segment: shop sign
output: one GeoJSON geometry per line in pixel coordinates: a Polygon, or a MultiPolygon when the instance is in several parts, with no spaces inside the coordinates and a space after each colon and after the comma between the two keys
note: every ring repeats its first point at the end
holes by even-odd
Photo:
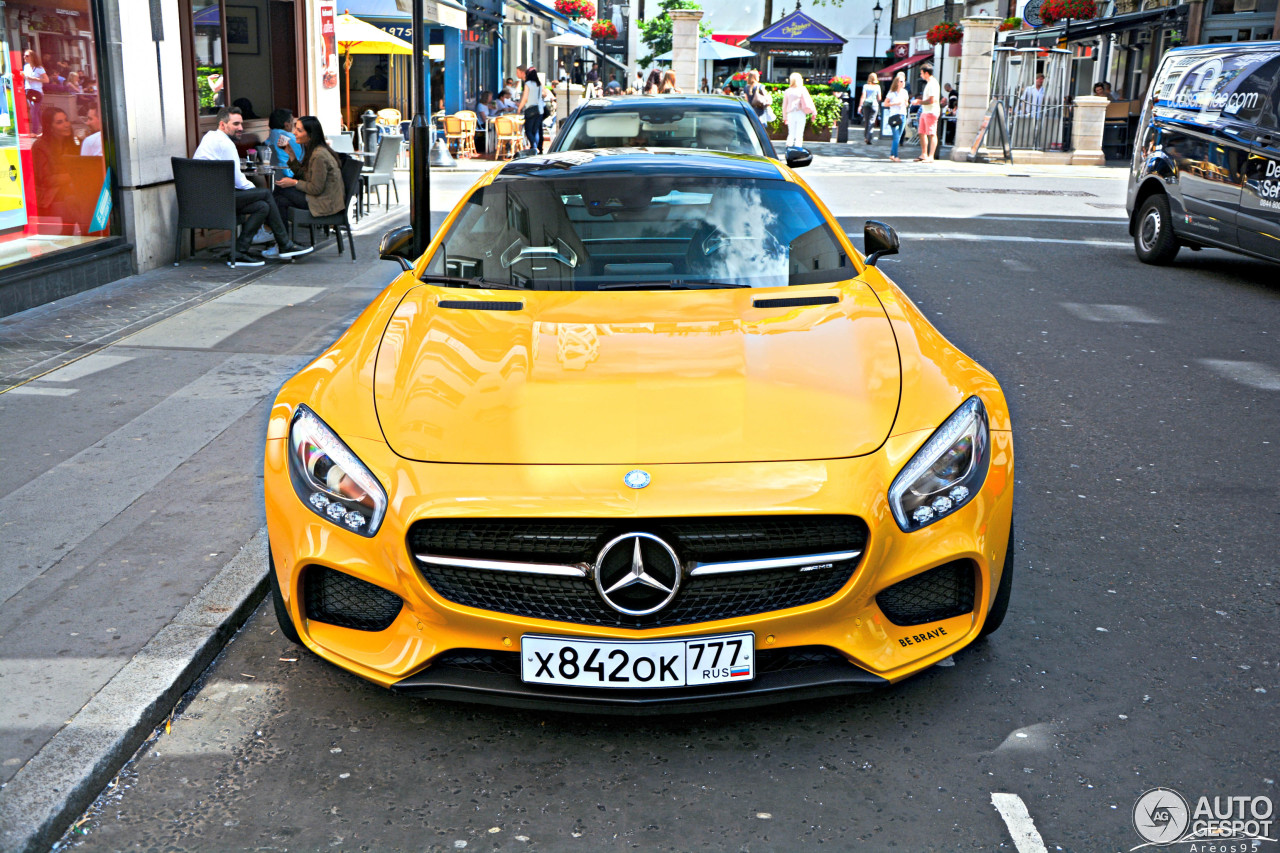
{"type": "Polygon", "coordinates": [[[335,4],[331,2],[322,2],[319,6],[322,65],[323,72],[322,83],[324,89],[334,89],[338,84],[338,59],[335,18],[335,4]]]}

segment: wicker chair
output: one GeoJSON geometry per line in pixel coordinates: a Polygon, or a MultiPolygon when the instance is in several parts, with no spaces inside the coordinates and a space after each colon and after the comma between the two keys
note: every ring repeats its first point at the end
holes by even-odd
{"type": "Polygon", "coordinates": [[[523,145],[524,137],[520,124],[509,116],[500,116],[495,119],[493,123],[495,138],[495,157],[511,160],[523,145]],[[504,157],[504,147],[508,151],[504,157]]]}
{"type": "Polygon", "coordinates": [[[290,238],[296,242],[295,230],[297,225],[305,225],[309,227],[311,236],[311,245],[315,243],[314,226],[333,226],[339,255],[343,253],[342,230],[346,229],[352,262],[356,262],[356,254],[349,216],[352,201],[359,195],[363,167],[361,159],[348,156],[340,156],[342,177],[344,186],[344,206],[340,212],[328,216],[314,217],[306,209],[290,208],[290,238]]]}
{"type": "Polygon", "coordinates": [[[457,156],[464,157],[474,156],[475,152],[474,141],[474,121],[469,121],[459,115],[444,116],[445,134],[446,140],[450,147],[454,148],[457,156]]]}

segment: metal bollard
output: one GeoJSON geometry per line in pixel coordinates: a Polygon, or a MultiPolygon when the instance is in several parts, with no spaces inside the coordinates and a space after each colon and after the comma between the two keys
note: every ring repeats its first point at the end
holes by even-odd
{"type": "Polygon", "coordinates": [[[841,110],[837,133],[837,143],[848,143],[849,139],[849,125],[852,106],[852,99],[848,91],[839,94],[842,101],[841,110]]]}

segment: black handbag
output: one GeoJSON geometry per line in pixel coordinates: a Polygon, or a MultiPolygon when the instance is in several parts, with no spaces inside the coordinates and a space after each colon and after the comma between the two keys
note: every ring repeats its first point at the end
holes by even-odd
{"type": "Polygon", "coordinates": [[[890,128],[897,129],[903,127],[904,123],[904,117],[900,114],[894,114],[889,117],[888,121],[890,128]]]}

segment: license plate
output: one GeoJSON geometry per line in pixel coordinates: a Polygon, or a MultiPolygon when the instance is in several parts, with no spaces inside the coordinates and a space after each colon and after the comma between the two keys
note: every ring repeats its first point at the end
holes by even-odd
{"type": "Polygon", "coordinates": [[[525,634],[521,639],[522,681],[529,683],[569,686],[615,688],[664,688],[750,681],[754,678],[754,633],[738,633],[671,640],[601,641],[525,634]]]}

